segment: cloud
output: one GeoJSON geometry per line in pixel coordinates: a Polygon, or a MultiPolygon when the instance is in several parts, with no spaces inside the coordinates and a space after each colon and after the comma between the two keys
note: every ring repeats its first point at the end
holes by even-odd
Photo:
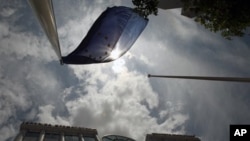
{"type": "Polygon", "coordinates": [[[12,15],[13,13],[14,15],[15,10],[10,8],[6,8],[2,9],[2,11],[0,12],[1,14],[1,16],[6,17],[8,17],[12,15]]]}
{"type": "MultiPolygon", "coordinates": [[[[104,64],[79,66],[75,65],[61,66],[58,61],[39,25],[32,13],[28,12],[27,3],[23,2],[25,8],[13,8],[16,12],[7,11],[5,19],[9,18],[8,22],[0,20],[0,42],[1,46],[0,53],[0,114],[0,134],[3,140],[12,140],[16,133],[20,123],[24,121],[29,121],[97,128],[100,136],[108,134],[118,134],[128,136],[140,140],[144,140],[146,134],[154,132],[163,133],[195,134],[205,140],[228,140],[228,124],[247,124],[249,117],[248,111],[249,107],[248,84],[236,83],[229,83],[147,78],[147,73],[158,74],[207,75],[244,76],[249,76],[249,45],[247,41],[238,38],[233,41],[226,41],[216,34],[208,33],[205,29],[186,18],[178,15],[179,10],[167,11],[161,10],[158,17],[150,17],[149,25],[128,53],[117,61],[104,64]],[[30,22],[21,22],[20,18],[30,22]]],[[[120,5],[126,5],[131,6],[131,2],[117,1],[87,1],[54,1],[58,26],[59,36],[64,56],[75,49],[87,32],[93,22],[107,6],[120,5]]]]}
{"type": "MultiPolygon", "coordinates": [[[[22,28],[22,25],[13,25],[13,23],[8,24],[4,21],[0,20],[0,37],[1,43],[0,56],[0,82],[1,86],[0,95],[0,110],[1,108],[0,128],[1,140],[13,140],[13,138],[18,131],[20,123],[23,121],[37,121],[36,115],[39,111],[39,105],[54,104],[60,106],[54,109],[57,110],[57,114],[61,114],[63,110],[62,102],[58,99],[63,86],[67,86],[67,82],[63,84],[59,81],[62,76],[57,75],[57,73],[67,72],[68,75],[71,72],[64,68],[57,71],[52,69],[54,68],[49,65],[52,64],[55,66],[55,60],[55,55],[50,46],[45,36],[37,36],[28,31],[25,32],[18,30],[22,28]],[[9,134],[4,133],[9,129],[9,134]]],[[[17,17],[20,9],[17,9],[18,12],[13,13],[11,16],[17,17]]],[[[68,79],[67,75],[64,80],[74,81],[74,79],[68,79]]]]}
{"type": "Polygon", "coordinates": [[[55,107],[51,105],[44,105],[46,106],[41,106],[39,107],[39,111],[37,115],[38,121],[42,123],[47,123],[49,120],[49,124],[50,123],[54,125],[68,125],[69,127],[70,123],[67,121],[68,120],[64,118],[59,116],[58,115],[54,117],[52,114],[53,110],[55,110],[55,107]]]}
{"type": "Polygon", "coordinates": [[[90,126],[98,129],[100,136],[107,134],[117,134],[131,136],[137,139],[143,139],[146,133],[152,132],[156,130],[163,132],[165,131],[172,132],[172,131],[169,127],[181,126],[186,119],[184,115],[177,114],[170,116],[172,124],[169,124],[168,121],[162,124],[159,129],[157,122],[155,118],[150,116],[150,109],[158,105],[158,99],[156,93],[152,92],[150,93],[150,88],[147,83],[141,83],[144,78],[138,77],[138,74],[130,77],[134,77],[133,81],[137,82],[139,83],[131,83],[131,79],[123,80],[127,78],[122,77],[118,77],[115,79],[109,80],[109,82],[103,85],[101,89],[96,88],[96,86],[89,86],[87,92],[90,92],[86,95],[82,96],[76,100],[71,101],[67,102],[68,111],[70,111],[72,123],[75,125],[81,125],[85,127],[89,127],[90,126]],[[145,100],[148,103],[149,107],[140,103],[145,100]],[[144,88],[143,92],[141,88],[144,88]]]}
{"type": "Polygon", "coordinates": [[[0,129],[0,139],[2,140],[6,140],[10,138],[11,137],[15,136],[16,134],[15,128],[11,125],[7,126],[6,126],[0,129]]]}

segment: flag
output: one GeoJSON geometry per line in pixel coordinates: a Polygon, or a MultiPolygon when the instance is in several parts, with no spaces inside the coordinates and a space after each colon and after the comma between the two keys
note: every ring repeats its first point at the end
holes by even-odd
{"type": "Polygon", "coordinates": [[[148,20],[142,17],[131,8],[121,6],[117,7],[116,6],[111,8],[107,8],[99,17],[92,26],[85,37],[77,48],[71,53],[67,56],[62,58],[63,63],[68,64],[83,64],[102,63],[109,62],[114,60],[120,57],[128,51],[140,35],[146,26],[148,22],[148,20]]]}

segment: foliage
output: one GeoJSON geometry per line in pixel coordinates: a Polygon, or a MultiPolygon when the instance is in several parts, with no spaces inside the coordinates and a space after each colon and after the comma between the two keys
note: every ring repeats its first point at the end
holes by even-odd
{"type": "Polygon", "coordinates": [[[226,38],[229,39],[234,36],[243,36],[245,31],[246,31],[246,28],[250,26],[250,5],[248,4],[248,0],[181,0],[184,4],[184,8],[189,9],[197,14],[195,20],[205,26],[205,28],[209,29],[214,32],[221,32],[221,35],[226,38]]]}
{"type": "Polygon", "coordinates": [[[142,16],[147,19],[147,17],[151,14],[157,15],[158,14],[158,10],[157,5],[158,7],[159,0],[132,0],[133,4],[137,7],[135,7],[135,11],[139,13],[142,16]]]}

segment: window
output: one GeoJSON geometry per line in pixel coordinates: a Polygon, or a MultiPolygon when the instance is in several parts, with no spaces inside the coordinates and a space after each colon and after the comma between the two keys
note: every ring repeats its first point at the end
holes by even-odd
{"type": "Polygon", "coordinates": [[[79,141],[79,137],[75,135],[76,136],[70,135],[65,135],[64,138],[65,141],[79,141]]]}
{"type": "Polygon", "coordinates": [[[40,133],[38,132],[26,132],[25,136],[23,140],[24,141],[38,141],[40,133]]]}
{"type": "Polygon", "coordinates": [[[83,137],[84,141],[95,141],[97,140],[93,137],[83,137]]]}
{"type": "Polygon", "coordinates": [[[59,134],[47,133],[46,132],[44,139],[44,141],[60,141],[60,135],[59,134]]]}

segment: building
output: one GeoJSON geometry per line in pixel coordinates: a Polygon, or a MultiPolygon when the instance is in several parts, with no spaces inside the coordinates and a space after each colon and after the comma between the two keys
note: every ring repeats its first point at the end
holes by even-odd
{"type": "Polygon", "coordinates": [[[200,139],[194,136],[185,135],[181,135],[167,134],[163,134],[153,133],[151,134],[147,134],[146,137],[146,141],[200,141],[200,139]]]}
{"type": "Polygon", "coordinates": [[[170,9],[181,8],[182,8],[181,15],[191,18],[195,17],[196,15],[197,14],[191,11],[192,7],[185,9],[183,7],[183,2],[182,4],[181,0],[159,0],[158,8],[166,10],[170,9]]]}
{"type": "MultiPolygon", "coordinates": [[[[45,124],[37,123],[25,122],[21,124],[19,132],[14,140],[15,141],[99,141],[98,134],[97,130],[95,129],[68,126],[56,125],[45,124]]],[[[153,134],[147,134],[146,136],[146,140],[144,141],[199,141],[201,140],[194,136],[182,135],[165,134],[151,133],[153,134]]],[[[131,138],[119,135],[107,135],[102,137],[101,141],[137,141],[131,138]]]]}
{"type": "MultiPolygon", "coordinates": [[[[99,141],[98,134],[97,130],[95,129],[68,126],[56,125],[45,124],[37,123],[25,122],[21,124],[19,133],[18,134],[14,140],[15,141],[99,141]]],[[[107,135],[103,137],[102,136],[102,141],[135,141],[134,139],[118,135],[107,135]]]]}
{"type": "Polygon", "coordinates": [[[25,122],[21,124],[19,133],[14,140],[15,141],[98,141],[97,133],[97,129],[93,129],[78,127],[65,126],[57,125],[44,124],[36,123],[25,122]]]}
{"type": "Polygon", "coordinates": [[[183,7],[183,2],[182,4],[181,0],[159,0],[158,8],[164,9],[168,9],[181,8],[183,7]]]}

